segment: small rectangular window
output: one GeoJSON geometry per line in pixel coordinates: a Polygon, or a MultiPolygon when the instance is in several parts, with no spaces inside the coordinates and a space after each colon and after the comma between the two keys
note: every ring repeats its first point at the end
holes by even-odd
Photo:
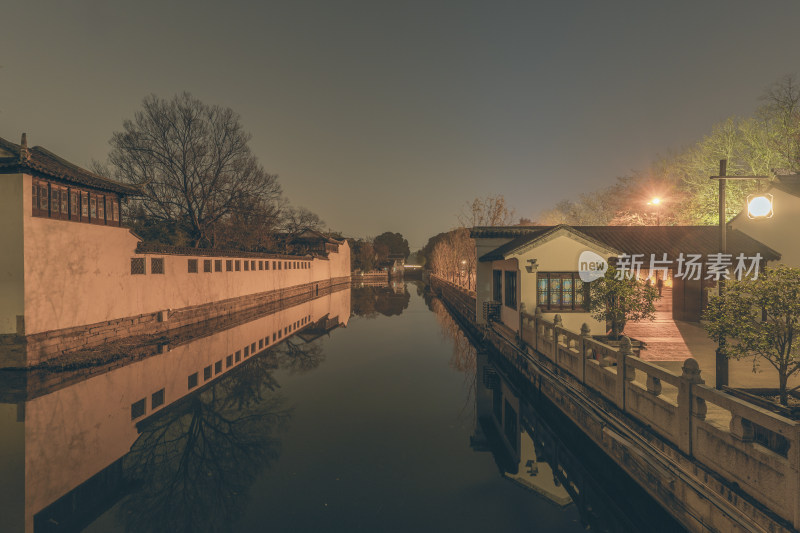
{"type": "Polygon", "coordinates": [[[165,400],[165,389],[162,389],[152,394],[151,399],[151,409],[155,409],[163,404],[165,400]]]}
{"type": "Polygon", "coordinates": [[[80,192],[81,200],[81,218],[85,221],[89,219],[89,197],[87,192],[80,192]]]}
{"type": "Polygon", "coordinates": [[[262,349],[264,344],[264,339],[259,339],[259,349],[262,349]]]}
{"type": "Polygon", "coordinates": [[[59,213],[60,207],[60,200],[59,189],[57,186],[50,184],[50,217],[57,217],[59,213]]]}
{"type": "Polygon", "coordinates": [[[235,356],[235,360],[238,364],[239,361],[241,361],[241,351],[236,351],[235,356]]]}
{"type": "Polygon", "coordinates": [[[188,376],[187,385],[188,385],[188,389],[191,389],[197,386],[198,382],[198,373],[194,373],[188,376]]]}
{"type": "Polygon", "coordinates": [[[251,344],[251,353],[255,353],[256,349],[256,344],[255,342],[251,344]]]}
{"type": "Polygon", "coordinates": [[[282,263],[282,261],[278,261],[277,263],[278,267],[278,270],[282,270],[283,261],[282,263]]]}
{"type": "Polygon", "coordinates": [[[131,421],[144,415],[146,410],[146,399],[144,398],[140,400],[131,404],[131,421]]]}
{"type": "Polygon", "coordinates": [[[272,267],[274,271],[276,268],[276,261],[272,261],[272,267]]]}
{"type": "Polygon", "coordinates": [[[70,190],[70,218],[77,221],[80,217],[79,210],[79,195],[78,191],[74,190],[70,190]]]}
{"type": "Polygon", "coordinates": [[[505,271],[505,299],[504,304],[511,309],[517,309],[517,272],[505,271]]]}
{"type": "Polygon", "coordinates": [[[233,270],[233,264],[232,260],[226,260],[226,272],[227,270],[229,272],[233,270]]]}
{"type": "Polygon", "coordinates": [[[112,208],[113,201],[111,197],[110,196],[106,196],[106,220],[109,222],[113,222],[113,214],[112,216],[113,206],[112,208]]]}
{"type": "Polygon", "coordinates": [[[46,216],[49,208],[49,193],[47,184],[43,182],[39,182],[39,195],[40,203],[39,208],[41,212],[40,215],[46,216]]]}
{"type": "Polygon", "coordinates": [[[89,211],[90,219],[92,220],[96,220],[97,218],[97,200],[96,196],[92,194],[89,199],[89,207],[90,207],[89,211]]]}
{"type": "Polygon", "coordinates": [[[164,258],[151,258],[151,274],[164,274],[164,258]]]}
{"type": "Polygon", "coordinates": [[[105,210],[104,206],[105,200],[104,196],[98,196],[97,201],[97,215],[98,221],[103,222],[105,221],[105,210]]]}
{"type": "Polygon", "coordinates": [[[255,263],[256,263],[255,260],[251,260],[250,262],[251,270],[256,270],[255,263]]]}
{"type": "Polygon", "coordinates": [[[244,347],[244,356],[245,358],[249,357],[250,353],[250,351],[249,346],[245,346],[247,347],[244,347]]]}
{"type": "Polygon", "coordinates": [[[212,368],[209,364],[209,366],[205,367],[203,371],[204,376],[204,380],[209,380],[212,376],[212,368]]]}
{"type": "Polygon", "coordinates": [[[270,261],[264,261],[264,264],[265,270],[269,270],[270,268],[270,261]]]}
{"type": "Polygon", "coordinates": [[[198,260],[196,259],[188,259],[188,273],[198,273],[198,260]]]}
{"type": "Polygon", "coordinates": [[[222,260],[215,260],[214,263],[214,268],[215,272],[221,272],[222,270],[222,260]]]}
{"type": "Polygon", "coordinates": [[[275,342],[277,338],[277,335],[274,331],[272,334],[272,342],[275,342]]]}
{"type": "Polygon", "coordinates": [[[119,202],[117,199],[114,199],[112,203],[113,216],[113,220],[116,224],[120,221],[119,202]]]}
{"type": "Polygon", "coordinates": [[[136,275],[145,274],[145,258],[131,258],[131,274],[136,275]]]}
{"type": "Polygon", "coordinates": [[[212,271],[212,262],[210,259],[206,259],[205,261],[204,259],[204,273],[211,273],[212,271]]]}
{"type": "Polygon", "coordinates": [[[235,271],[240,271],[241,269],[241,264],[240,260],[236,260],[235,263],[235,271]]]}
{"type": "Polygon", "coordinates": [[[226,368],[228,368],[232,366],[233,364],[233,355],[228,355],[226,358],[226,368]]]}
{"type": "Polygon", "coordinates": [[[215,374],[219,374],[222,370],[222,361],[220,360],[221,361],[217,361],[214,366],[215,368],[215,374]]]}
{"type": "Polygon", "coordinates": [[[249,271],[249,261],[244,261],[244,271],[249,271]]]}
{"type": "Polygon", "coordinates": [[[260,260],[259,259],[258,264],[259,270],[263,270],[264,268],[264,261],[260,260]]]}
{"type": "Polygon", "coordinates": [[[496,302],[502,302],[502,270],[493,270],[493,300],[496,302]]]}

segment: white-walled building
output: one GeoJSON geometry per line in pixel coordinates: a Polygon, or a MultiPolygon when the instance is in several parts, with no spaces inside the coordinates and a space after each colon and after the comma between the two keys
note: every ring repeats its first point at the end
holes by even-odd
{"type": "MultiPolygon", "coordinates": [[[[669,265],[662,282],[671,290],[673,318],[683,320],[699,320],[705,301],[704,289],[713,286],[714,282],[706,279],[706,269],[698,280],[684,280],[673,275],[680,255],[698,254],[705,258],[719,251],[719,229],[714,226],[560,226],[475,227],[470,235],[476,243],[478,261],[476,291],[476,311],[479,322],[486,322],[488,309],[499,307],[499,321],[514,332],[520,332],[521,310],[532,315],[538,308],[548,320],[559,314],[566,328],[577,332],[585,322],[594,335],[606,334],[606,325],[593,318],[588,310],[589,287],[579,276],[579,259],[583,252],[591,252],[608,262],[623,254],[641,254],[642,263],[641,278],[654,277],[654,272],[649,271],[651,256],[660,260],[665,257],[669,265]]],[[[781,254],[740,231],[730,230],[728,234],[728,252],[734,257],[741,253],[748,257],[760,256],[762,269],[768,261],[777,261],[781,254]]]]}
{"type": "Polygon", "coordinates": [[[24,134],[19,145],[0,138],[0,247],[0,344],[17,348],[0,350],[0,367],[29,366],[72,349],[101,344],[114,336],[139,334],[178,327],[302,293],[310,293],[337,283],[350,283],[350,253],[347,241],[333,239],[310,231],[294,237],[303,249],[302,255],[253,253],[147,245],[121,224],[120,201],[138,192],[134,187],[107,179],[70,163],[40,147],[28,148],[24,134]]]}

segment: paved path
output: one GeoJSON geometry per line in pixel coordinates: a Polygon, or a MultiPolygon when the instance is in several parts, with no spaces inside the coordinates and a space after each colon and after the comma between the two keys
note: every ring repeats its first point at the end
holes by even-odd
{"type": "MultiPolygon", "coordinates": [[[[662,298],[656,304],[656,320],[628,324],[625,329],[625,334],[647,343],[647,349],[640,354],[643,360],[655,362],[673,372],[680,373],[683,362],[689,356],[697,360],[701,369],[701,375],[706,383],[713,386],[715,382],[715,358],[716,342],[710,339],[700,323],[672,320],[672,300],[671,289],[664,288],[662,298]]],[[[734,387],[749,388],[778,387],[778,372],[765,361],[761,362],[757,372],[753,373],[753,364],[752,360],[729,360],[729,384],[734,387]]],[[[795,375],[789,382],[790,388],[800,385],[800,376],[795,375]]]]}

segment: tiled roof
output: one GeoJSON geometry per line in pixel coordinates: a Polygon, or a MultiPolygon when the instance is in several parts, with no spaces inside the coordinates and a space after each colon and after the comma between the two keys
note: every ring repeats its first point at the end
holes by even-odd
{"type": "MultiPolygon", "coordinates": [[[[715,226],[569,226],[574,230],[590,239],[627,254],[645,254],[647,258],[653,252],[660,260],[661,254],[666,253],[669,259],[674,260],[680,253],[705,255],[719,252],[719,227],[715,226]]],[[[780,259],[779,253],[740,231],[729,228],[727,232],[727,252],[736,255],[743,252],[746,256],[752,256],[758,253],[767,260],[774,261],[780,259]]],[[[558,226],[530,226],[517,228],[523,232],[513,240],[482,256],[479,261],[489,261],[502,259],[542,237],[558,226]]],[[[495,232],[482,231],[486,228],[475,228],[481,231],[471,233],[473,237],[486,238],[497,236],[511,236],[504,232],[508,228],[497,228],[495,232]]]]}
{"type": "Polygon", "coordinates": [[[139,189],[134,186],[114,181],[86,170],[65,160],[45,149],[38,146],[28,149],[25,143],[19,145],[4,139],[0,138],[0,151],[10,153],[10,156],[0,156],[0,173],[30,172],[52,178],[82,185],[100,190],[114,192],[124,196],[140,194],[139,189]]]}
{"type": "Polygon", "coordinates": [[[772,187],[783,191],[789,194],[800,197],[800,175],[785,175],[783,176],[777,176],[775,180],[771,184],[772,187]]]}

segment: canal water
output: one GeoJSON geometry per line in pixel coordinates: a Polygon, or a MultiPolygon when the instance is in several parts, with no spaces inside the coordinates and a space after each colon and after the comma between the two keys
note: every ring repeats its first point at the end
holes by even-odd
{"type": "Polygon", "coordinates": [[[176,532],[323,531],[499,531],[680,531],[680,527],[547,403],[532,392],[492,354],[476,350],[438,300],[417,283],[346,289],[244,321],[146,350],[132,350],[129,357],[88,368],[0,374],[0,531],[176,532]]]}

